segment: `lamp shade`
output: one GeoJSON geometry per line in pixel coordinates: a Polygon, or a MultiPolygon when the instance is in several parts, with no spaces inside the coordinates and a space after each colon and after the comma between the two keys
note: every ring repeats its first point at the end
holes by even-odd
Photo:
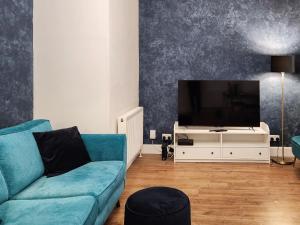
{"type": "Polygon", "coordinates": [[[300,72],[300,55],[296,55],[295,58],[295,71],[298,75],[300,72]]]}
{"type": "Polygon", "coordinates": [[[295,71],[295,56],[271,56],[271,72],[277,72],[294,73],[295,71]]]}

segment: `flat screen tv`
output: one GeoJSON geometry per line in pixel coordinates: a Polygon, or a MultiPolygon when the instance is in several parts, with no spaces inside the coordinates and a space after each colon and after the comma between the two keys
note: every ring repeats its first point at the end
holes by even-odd
{"type": "Polygon", "coordinates": [[[259,81],[235,81],[213,80],[178,80],[178,121],[180,126],[202,126],[225,127],[260,127],[260,85],[259,81]]]}

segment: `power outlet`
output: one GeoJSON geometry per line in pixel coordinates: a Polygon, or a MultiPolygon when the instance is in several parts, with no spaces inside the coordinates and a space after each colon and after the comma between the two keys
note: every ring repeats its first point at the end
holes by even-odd
{"type": "Polygon", "coordinates": [[[149,137],[150,135],[150,140],[155,140],[156,138],[156,130],[150,130],[150,134],[149,137]]]}
{"type": "Polygon", "coordinates": [[[280,135],[270,135],[269,138],[270,138],[270,142],[275,142],[280,141],[280,135]]]}
{"type": "Polygon", "coordinates": [[[172,134],[162,134],[162,139],[163,141],[165,137],[165,140],[168,140],[170,138],[172,141],[172,134]]]}

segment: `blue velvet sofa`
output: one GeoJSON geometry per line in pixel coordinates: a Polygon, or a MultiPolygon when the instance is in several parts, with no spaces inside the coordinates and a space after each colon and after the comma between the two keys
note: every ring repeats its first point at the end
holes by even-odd
{"type": "Polygon", "coordinates": [[[295,167],[296,159],[300,159],[300,136],[296,136],[294,137],[293,137],[291,141],[292,147],[292,151],[295,157],[294,161],[294,165],[295,167]]]}
{"type": "Polygon", "coordinates": [[[51,126],[48,120],[34,120],[16,126],[0,130],[0,224],[21,225],[102,225],[115,207],[124,188],[126,168],[126,137],[123,135],[117,135],[83,134],[82,137],[92,160],[93,161],[67,173],[54,177],[47,178],[43,175],[44,169],[41,157],[33,136],[31,132],[39,132],[51,130],[51,126]]]}

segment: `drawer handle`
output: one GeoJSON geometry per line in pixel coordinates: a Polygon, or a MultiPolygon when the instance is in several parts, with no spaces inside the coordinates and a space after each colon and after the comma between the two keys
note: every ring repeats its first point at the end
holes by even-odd
{"type": "Polygon", "coordinates": [[[211,152],[211,155],[215,154],[213,153],[215,152],[211,152]]]}
{"type": "Polygon", "coordinates": [[[185,154],[185,152],[182,153],[185,154]]]}
{"type": "Polygon", "coordinates": [[[231,155],[234,153],[230,152],[231,155]]]}
{"type": "Polygon", "coordinates": [[[262,154],[260,151],[259,155],[263,155],[262,154]]]}

